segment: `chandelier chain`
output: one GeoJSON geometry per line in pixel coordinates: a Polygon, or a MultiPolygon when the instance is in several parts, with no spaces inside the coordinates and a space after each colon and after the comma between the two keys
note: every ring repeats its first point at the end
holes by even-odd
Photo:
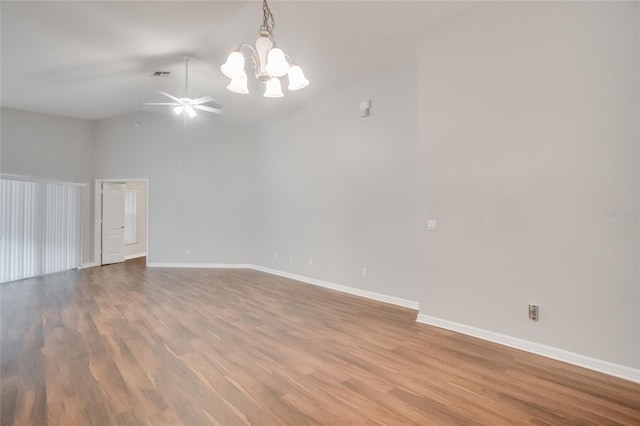
{"type": "Polygon", "coordinates": [[[259,30],[263,31],[267,31],[269,33],[269,37],[273,42],[273,36],[275,25],[275,21],[273,16],[267,3],[267,0],[263,0],[263,23],[259,30]]]}

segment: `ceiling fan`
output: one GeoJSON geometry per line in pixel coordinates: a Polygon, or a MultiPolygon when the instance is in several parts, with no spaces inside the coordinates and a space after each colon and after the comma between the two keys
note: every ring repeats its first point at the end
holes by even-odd
{"type": "Polygon", "coordinates": [[[184,96],[178,97],[162,91],[158,90],[159,93],[173,100],[175,102],[157,102],[143,103],[147,106],[173,106],[173,111],[178,115],[187,115],[192,118],[196,116],[196,110],[200,110],[215,113],[222,113],[222,106],[216,102],[216,98],[212,96],[205,96],[193,99],[188,96],[188,71],[189,55],[184,54],[183,58],[185,62],[185,87],[184,96]]]}

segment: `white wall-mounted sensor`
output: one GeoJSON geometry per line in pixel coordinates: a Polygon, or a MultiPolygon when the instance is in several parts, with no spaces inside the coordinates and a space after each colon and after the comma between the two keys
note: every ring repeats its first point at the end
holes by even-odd
{"type": "Polygon", "coordinates": [[[371,99],[363,101],[360,104],[360,111],[361,117],[366,117],[370,115],[371,103],[371,99]]]}

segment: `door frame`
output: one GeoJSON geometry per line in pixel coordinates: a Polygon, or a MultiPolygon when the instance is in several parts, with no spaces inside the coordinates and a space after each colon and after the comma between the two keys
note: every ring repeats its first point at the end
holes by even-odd
{"type": "Polygon", "coordinates": [[[150,203],[149,178],[130,178],[128,179],[95,179],[94,186],[94,263],[97,267],[102,265],[101,253],[102,247],[102,234],[101,230],[102,210],[102,183],[115,183],[138,182],[144,182],[146,190],[146,254],[147,252],[145,266],[149,266],[149,256],[150,252],[149,239],[149,209],[150,203]]]}

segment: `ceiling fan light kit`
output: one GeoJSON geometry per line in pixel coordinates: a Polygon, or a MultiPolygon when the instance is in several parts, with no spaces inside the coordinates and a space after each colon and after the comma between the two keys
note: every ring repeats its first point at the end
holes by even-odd
{"type": "Polygon", "coordinates": [[[158,90],[158,93],[171,99],[174,102],[162,102],[144,103],[144,105],[151,106],[172,106],[173,112],[177,115],[188,115],[191,119],[197,116],[196,110],[205,111],[215,113],[222,113],[222,106],[216,102],[215,98],[211,96],[205,96],[193,99],[188,96],[188,71],[189,55],[184,54],[183,58],[185,62],[185,87],[184,96],[180,97],[177,97],[165,92],[158,90]]]}
{"type": "Polygon", "coordinates": [[[255,48],[248,44],[242,43],[239,48],[231,52],[226,61],[220,68],[223,74],[232,80],[226,89],[239,94],[248,94],[247,81],[247,75],[245,69],[245,57],[242,51],[243,47],[247,49],[255,71],[256,78],[265,84],[265,90],[264,97],[284,97],[279,78],[288,75],[289,83],[288,90],[298,90],[306,87],[309,83],[300,67],[293,62],[289,56],[276,46],[273,40],[274,20],[266,0],[263,0],[263,23],[258,33],[259,37],[256,41],[255,48]]]}

